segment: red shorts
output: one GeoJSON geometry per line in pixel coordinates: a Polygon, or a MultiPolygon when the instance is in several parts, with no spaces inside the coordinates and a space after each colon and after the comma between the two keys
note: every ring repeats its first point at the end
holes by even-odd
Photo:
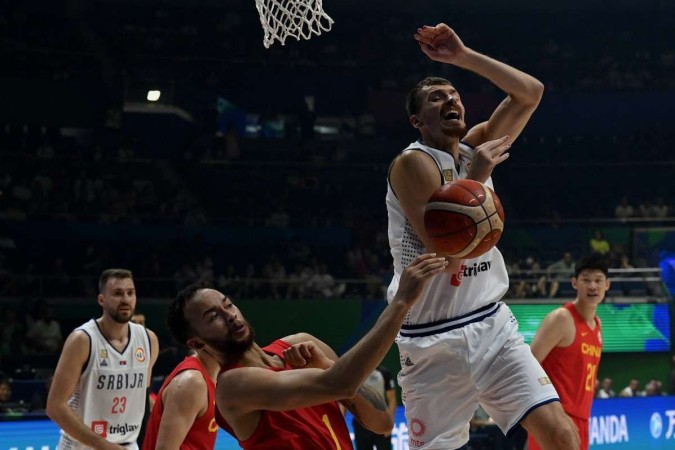
{"type": "MultiPolygon", "coordinates": [[[[589,450],[589,420],[570,415],[568,413],[568,417],[572,420],[579,433],[580,443],[580,450],[589,450]]],[[[531,434],[528,434],[528,439],[527,450],[541,450],[541,448],[531,434]]]]}

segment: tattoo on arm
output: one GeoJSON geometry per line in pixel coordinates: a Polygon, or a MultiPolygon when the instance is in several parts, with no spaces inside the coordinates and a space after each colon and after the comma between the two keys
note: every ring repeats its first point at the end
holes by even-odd
{"type": "Polygon", "coordinates": [[[385,398],[373,389],[363,384],[359,390],[357,395],[361,396],[366,400],[373,405],[374,408],[380,411],[386,411],[387,409],[385,398]]]}

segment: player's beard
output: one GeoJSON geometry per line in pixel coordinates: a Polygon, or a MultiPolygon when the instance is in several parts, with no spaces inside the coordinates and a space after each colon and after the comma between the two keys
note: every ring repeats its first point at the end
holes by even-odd
{"type": "Polygon", "coordinates": [[[131,308],[128,312],[120,312],[119,309],[108,309],[108,314],[111,318],[113,320],[118,323],[123,324],[128,323],[131,319],[135,312],[135,308],[131,308]]]}
{"type": "Polygon", "coordinates": [[[250,349],[255,341],[255,331],[251,325],[246,321],[248,332],[246,336],[240,339],[234,339],[229,337],[206,340],[207,344],[224,355],[228,363],[233,363],[239,360],[246,351],[250,349]]]}
{"type": "Polygon", "coordinates": [[[449,128],[445,128],[443,129],[446,135],[447,135],[459,138],[460,140],[464,138],[468,132],[468,127],[463,122],[461,126],[460,126],[449,128]]]}

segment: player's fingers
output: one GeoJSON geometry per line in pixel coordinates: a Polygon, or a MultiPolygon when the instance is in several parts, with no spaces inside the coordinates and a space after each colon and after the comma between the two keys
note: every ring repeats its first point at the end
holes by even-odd
{"type": "Polygon", "coordinates": [[[310,347],[306,345],[303,345],[301,348],[301,356],[303,356],[305,358],[311,358],[312,354],[310,347]]]}

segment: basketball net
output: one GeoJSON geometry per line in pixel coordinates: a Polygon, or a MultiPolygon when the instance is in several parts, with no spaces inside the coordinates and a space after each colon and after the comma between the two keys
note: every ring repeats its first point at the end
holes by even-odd
{"type": "Polygon", "coordinates": [[[291,36],[298,40],[303,39],[308,40],[314,35],[319,35],[323,32],[329,32],[334,22],[323,10],[321,0],[255,0],[264,32],[264,47],[269,48],[275,40],[284,45],[287,37],[291,36]]]}

